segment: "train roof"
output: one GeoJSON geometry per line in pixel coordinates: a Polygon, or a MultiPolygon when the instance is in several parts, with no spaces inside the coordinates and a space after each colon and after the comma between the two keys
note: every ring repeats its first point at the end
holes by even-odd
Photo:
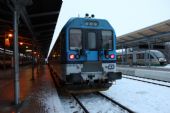
{"type": "Polygon", "coordinates": [[[113,30],[112,26],[110,24],[107,20],[103,19],[90,18],[86,18],[74,17],[75,18],[70,18],[63,28],[64,29],[73,27],[71,28],[88,28],[103,29],[108,29],[113,30]]]}
{"type": "MultiPolygon", "coordinates": [[[[141,53],[150,52],[148,51],[153,52],[162,52],[158,50],[140,50],[138,51],[128,52],[127,54],[132,54],[133,52],[137,53],[141,53]]],[[[122,52],[117,52],[117,56],[118,55],[122,54],[122,52]]],[[[125,51],[123,51],[123,54],[126,54],[125,51]]]]}

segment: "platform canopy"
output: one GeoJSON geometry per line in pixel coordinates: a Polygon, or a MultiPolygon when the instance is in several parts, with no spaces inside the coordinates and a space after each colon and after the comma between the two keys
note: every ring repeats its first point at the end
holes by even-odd
{"type": "Polygon", "coordinates": [[[149,44],[147,43],[154,44],[158,44],[168,42],[170,42],[170,19],[168,20],[167,20],[157,24],[144,28],[130,33],[117,37],[117,49],[121,49],[123,45],[123,47],[125,47],[129,48],[139,46],[141,44],[149,44]]]}
{"type": "MultiPolygon", "coordinates": [[[[48,51],[52,38],[57,20],[59,15],[62,2],[62,0],[17,0],[19,4],[20,6],[20,10],[19,33],[19,42],[23,42],[23,45],[19,47],[21,52],[22,51],[26,51],[25,50],[26,45],[28,48],[32,49],[32,41],[34,46],[35,51],[40,51],[43,56],[47,56],[48,51]]],[[[16,0],[0,0],[0,48],[4,48],[4,38],[8,36],[7,35],[8,33],[13,32],[13,19],[14,3],[16,0]]],[[[14,39],[10,38],[10,47],[7,47],[7,49],[13,49],[13,43],[12,45],[13,40],[14,39]]]]}

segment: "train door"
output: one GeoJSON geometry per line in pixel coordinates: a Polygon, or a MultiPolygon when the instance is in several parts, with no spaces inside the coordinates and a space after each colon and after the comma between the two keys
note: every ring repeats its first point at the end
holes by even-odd
{"type": "Polygon", "coordinates": [[[96,41],[100,40],[96,38],[98,38],[98,34],[96,30],[87,30],[85,33],[85,52],[87,60],[88,61],[98,61],[98,49],[97,51],[98,46],[98,42],[96,41]]]}
{"type": "Polygon", "coordinates": [[[160,64],[156,61],[158,61],[156,57],[151,50],[149,54],[148,52],[148,60],[150,63],[150,65],[155,65],[160,64]],[[149,59],[150,59],[150,60],[149,61],[149,59]]]}
{"type": "Polygon", "coordinates": [[[146,55],[145,65],[153,65],[153,62],[154,58],[151,52],[148,51],[145,53],[146,55]]]}

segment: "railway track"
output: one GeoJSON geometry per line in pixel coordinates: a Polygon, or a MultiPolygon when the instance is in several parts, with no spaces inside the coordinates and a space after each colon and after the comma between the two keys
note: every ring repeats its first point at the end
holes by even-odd
{"type": "Polygon", "coordinates": [[[164,81],[158,80],[147,78],[140,77],[136,76],[125,75],[125,76],[122,77],[124,78],[134,80],[142,82],[144,82],[152,84],[166,87],[170,88],[170,83],[170,82],[166,82],[164,81]],[[169,85],[165,85],[168,83],[169,85]],[[157,83],[160,82],[162,83],[157,83]],[[151,82],[151,80],[152,80],[152,81],[151,82]],[[153,82],[154,81],[156,82],[153,82]]]}
{"type": "Polygon", "coordinates": [[[84,113],[90,113],[88,110],[81,102],[75,95],[71,94],[71,95],[76,101],[82,109],[83,109],[84,113]]]}
{"type": "MultiPolygon", "coordinates": [[[[106,107],[106,111],[111,109],[111,112],[122,113],[135,113],[135,112],[126,107],[121,104],[117,102],[111,98],[99,92],[96,93],[86,94],[82,97],[89,100],[90,104],[93,105],[93,109],[89,109],[86,104],[87,104],[86,102],[81,100],[81,99],[78,97],[83,95],[81,95],[67,94],[71,96],[69,98],[67,97],[61,96],[62,99],[63,97],[65,102],[66,103],[62,104],[69,107],[65,107],[71,110],[69,111],[75,111],[72,113],[96,113],[96,111],[102,112],[102,109],[99,107],[98,109],[98,106],[102,106],[101,105],[106,104],[106,106],[104,106],[104,108],[106,107]],[[94,105],[96,100],[102,102],[98,102],[97,104],[101,104],[99,105],[94,105]],[[109,107],[107,105],[110,104],[109,107]],[[111,108],[113,108],[113,112],[112,110],[111,108]],[[86,95],[91,95],[89,96],[88,96],[86,95]],[[94,96],[90,96],[92,95],[94,96]],[[104,100],[106,101],[103,101],[104,100]]],[[[55,78],[53,73],[51,71],[52,78],[56,87],[56,90],[58,90],[58,89],[57,85],[58,86],[56,82],[56,78],[55,78]]]]}
{"type": "MultiPolygon", "coordinates": [[[[107,103],[110,103],[110,106],[117,109],[117,110],[111,112],[122,113],[135,113],[135,112],[131,110],[125,106],[124,106],[121,104],[117,102],[111,98],[99,92],[95,93],[92,93],[92,95],[94,95],[98,97],[99,95],[99,99],[100,97],[102,101],[103,99],[107,101],[106,103],[100,103],[100,104],[105,105],[105,104],[108,105],[107,103]]],[[[85,101],[86,100],[88,99],[86,98],[90,98],[89,97],[86,95],[82,97],[85,98],[85,99],[84,102],[82,98],[81,100],[81,97],[77,96],[72,94],[72,96],[81,107],[83,109],[84,113],[102,112],[102,110],[100,110],[100,109],[103,109],[98,106],[102,106],[100,105],[95,105],[93,101],[92,103],[93,100],[95,100],[95,98],[91,98],[91,105],[93,105],[94,109],[93,107],[94,111],[92,109],[88,108],[88,106],[86,102],[85,101]],[[96,107],[98,107],[97,109],[99,110],[97,110],[95,112],[96,107]]],[[[108,111],[110,109],[109,107],[108,111]]],[[[97,100],[99,101],[98,98],[97,100]]],[[[96,103],[98,103],[97,101],[96,103]]]]}
{"type": "Polygon", "coordinates": [[[136,113],[127,107],[123,105],[109,97],[99,92],[96,93],[96,94],[101,96],[105,98],[109,101],[112,102],[112,103],[117,105],[122,109],[128,112],[129,113],[136,113]]]}

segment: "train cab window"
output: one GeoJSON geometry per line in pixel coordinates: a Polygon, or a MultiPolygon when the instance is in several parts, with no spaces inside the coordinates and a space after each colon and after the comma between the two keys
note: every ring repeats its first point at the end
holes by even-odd
{"type": "Polygon", "coordinates": [[[89,46],[86,48],[93,50],[97,48],[96,39],[96,33],[94,32],[89,31],[87,34],[88,41],[87,45],[89,46]]]}
{"type": "Polygon", "coordinates": [[[102,49],[107,50],[112,50],[113,46],[113,41],[112,38],[113,40],[112,32],[110,31],[102,31],[102,49]]]}
{"type": "Polygon", "coordinates": [[[150,59],[154,59],[154,56],[151,54],[147,53],[147,57],[146,57],[148,60],[150,56],[150,59]]]}
{"type": "Polygon", "coordinates": [[[150,59],[154,59],[154,58],[151,54],[147,54],[147,58],[149,59],[149,55],[150,55],[150,59]]]}
{"type": "Polygon", "coordinates": [[[165,58],[164,54],[162,52],[158,51],[153,51],[152,53],[158,58],[165,58]]]}
{"type": "Polygon", "coordinates": [[[154,59],[155,58],[151,55],[150,54],[150,59],[154,59]]]}
{"type": "Polygon", "coordinates": [[[70,32],[70,40],[69,38],[70,44],[70,49],[73,50],[82,49],[82,31],[79,29],[71,29],[70,32]]]}

